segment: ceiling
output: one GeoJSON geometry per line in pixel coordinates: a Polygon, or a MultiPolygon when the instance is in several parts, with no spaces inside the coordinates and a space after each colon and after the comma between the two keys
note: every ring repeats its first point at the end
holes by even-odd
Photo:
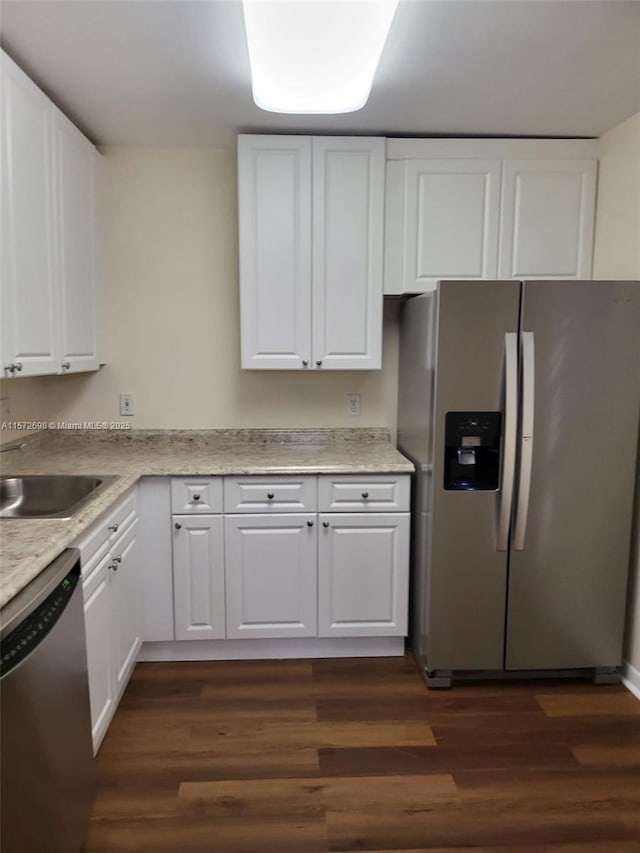
{"type": "Polygon", "coordinates": [[[264,112],[253,105],[241,7],[236,0],[2,0],[2,45],[96,143],[171,146],[232,146],[237,132],[373,133],[392,136],[467,135],[597,136],[640,109],[640,2],[600,0],[401,0],[377,73],[369,103],[359,112],[335,116],[289,116],[264,112]]]}

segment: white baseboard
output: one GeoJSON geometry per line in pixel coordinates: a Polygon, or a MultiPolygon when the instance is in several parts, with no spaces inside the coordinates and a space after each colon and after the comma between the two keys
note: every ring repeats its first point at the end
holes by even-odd
{"type": "Polygon", "coordinates": [[[629,663],[625,661],[622,668],[622,682],[628,690],[634,694],[640,700],[640,670],[637,669],[629,663]]]}
{"type": "Polygon", "coordinates": [[[404,637],[380,637],[378,638],[293,638],[275,639],[188,641],[162,642],[144,642],[138,655],[138,661],[175,661],[286,659],[346,657],[371,657],[400,656],[404,655],[404,637]]]}

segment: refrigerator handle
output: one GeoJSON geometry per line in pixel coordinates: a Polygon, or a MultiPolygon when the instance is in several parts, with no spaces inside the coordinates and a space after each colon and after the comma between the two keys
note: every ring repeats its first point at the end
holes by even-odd
{"type": "Polygon", "coordinates": [[[535,361],[534,334],[530,332],[522,332],[522,417],[520,455],[520,472],[513,543],[513,549],[520,551],[524,549],[531,485],[534,427],[535,383],[535,361]]]}
{"type": "Polygon", "coordinates": [[[518,377],[518,370],[517,333],[505,333],[505,346],[504,438],[501,487],[499,495],[499,502],[496,544],[496,551],[506,551],[508,546],[508,540],[514,485],[517,442],[518,377]]]}

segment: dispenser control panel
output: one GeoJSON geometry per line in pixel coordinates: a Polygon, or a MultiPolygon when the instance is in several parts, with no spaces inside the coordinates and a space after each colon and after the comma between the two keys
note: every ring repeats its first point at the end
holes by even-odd
{"type": "Polygon", "coordinates": [[[480,491],[495,490],[499,488],[502,416],[501,412],[447,412],[445,424],[445,458],[444,489],[449,490],[480,491]]]}

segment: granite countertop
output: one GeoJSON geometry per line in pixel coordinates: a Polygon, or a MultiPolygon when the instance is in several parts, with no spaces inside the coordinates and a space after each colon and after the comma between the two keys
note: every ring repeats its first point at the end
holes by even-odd
{"type": "Polygon", "coordinates": [[[0,456],[3,475],[43,474],[74,474],[117,475],[117,480],[87,504],[71,519],[0,519],[0,608],[31,581],[65,548],[69,546],[143,476],[186,476],[411,473],[415,466],[390,444],[389,431],[382,429],[313,429],[309,430],[187,430],[167,431],[135,430],[118,432],[102,430],[74,431],[46,431],[27,437],[25,450],[0,456]]]}

